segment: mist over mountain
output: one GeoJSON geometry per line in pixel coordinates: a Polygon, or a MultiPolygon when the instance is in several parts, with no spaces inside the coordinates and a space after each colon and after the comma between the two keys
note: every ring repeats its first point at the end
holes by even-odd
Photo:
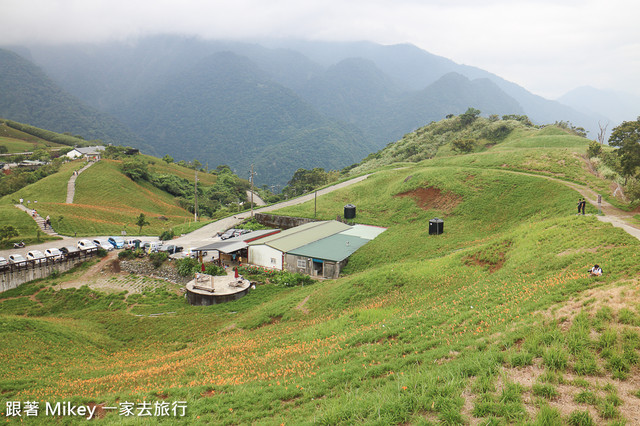
{"type": "MultiPolygon", "coordinates": [[[[257,42],[213,41],[190,37],[164,35],[144,38],[131,42],[57,46],[24,46],[14,50],[40,66],[46,74],[40,96],[69,99],[75,97],[85,116],[96,110],[111,119],[114,128],[130,128],[135,137],[124,137],[116,143],[129,144],[188,161],[196,159],[210,167],[229,163],[242,177],[253,163],[260,172],[256,180],[259,184],[284,184],[298,167],[340,168],[353,163],[421,126],[472,107],[481,110],[483,115],[526,114],[534,123],[543,124],[564,120],[583,127],[594,137],[604,116],[599,110],[583,111],[533,94],[519,86],[478,68],[459,64],[410,45],[385,46],[368,42],[316,42],[285,40],[257,42]],[[47,90],[53,81],[68,93],[47,90]]],[[[0,114],[8,118],[56,129],[69,127],[59,110],[56,115],[57,127],[30,119],[29,114],[21,113],[20,117],[8,116],[4,110],[0,114]]],[[[24,103],[37,98],[36,93],[22,90],[24,103]]],[[[85,118],[87,130],[73,131],[87,136],[90,132],[92,119],[85,118]]],[[[19,79],[19,73],[10,78],[19,79]]]]}
{"type": "Polygon", "coordinates": [[[580,108],[603,117],[603,125],[609,122],[609,129],[614,125],[623,121],[634,121],[640,114],[640,97],[632,94],[619,92],[611,90],[602,90],[587,86],[583,86],[575,89],[569,92],[558,99],[559,102],[576,108],[580,108]]]}
{"type": "Polygon", "coordinates": [[[30,124],[57,132],[78,135],[87,140],[98,139],[105,143],[137,145],[148,150],[153,149],[136,135],[108,114],[87,106],[79,100],[62,89],[39,68],[19,55],[8,50],[0,49],[0,117],[30,124]]]}
{"type": "Polygon", "coordinates": [[[146,95],[112,110],[112,114],[138,132],[146,140],[152,140],[157,150],[178,158],[194,159],[211,165],[228,164],[241,176],[248,174],[248,165],[254,164],[259,176],[266,176],[268,183],[285,183],[298,168],[313,168],[320,164],[327,168],[341,168],[358,161],[369,153],[370,149],[358,129],[328,119],[302,100],[292,91],[272,81],[267,74],[246,58],[230,52],[212,54],[180,74],[180,78],[171,79],[146,95]]]}

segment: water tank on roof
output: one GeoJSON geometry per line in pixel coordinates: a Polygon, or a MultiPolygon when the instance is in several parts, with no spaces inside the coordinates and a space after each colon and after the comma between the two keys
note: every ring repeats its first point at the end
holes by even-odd
{"type": "Polygon", "coordinates": [[[344,219],[354,219],[356,216],[356,208],[357,207],[352,204],[348,204],[344,206],[344,219]]]}

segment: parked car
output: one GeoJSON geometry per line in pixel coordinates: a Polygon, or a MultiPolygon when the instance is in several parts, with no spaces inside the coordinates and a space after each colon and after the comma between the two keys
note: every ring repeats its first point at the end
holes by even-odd
{"type": "Polygon", "coordinates": [[[125,242],[124,238],[120,237],[110,237],[109,236],[108,241],[115,249],[119,249],[124,248],[125,244],[125,242]]]}
{"type": "MultiPolygon", "coordinates": [[[[198,249],[193,247],[188,249],[185,252],[185,257],[188,257],[197,258],[199,253],[197,250],[198,249]]],[[[203,257],[207,255],[207,251],[202,251],[202,255],[203,257]]]]}
{"type": "Polygon", "coordinates": [[[89,240],[85,240],[87,239],[78,241],[77,246],[78,249],[83,250],[96,249],[97,247],[94,243],[89,240]]]}
{"type": "Polygon", "coordinates": [[[93,239],[93,244],[97,247],[101,248],[108,251],[112,251],[114,249],[113,245],[109,243],[107,239],[93,239]]]}
{"type": "Polygon", "coordinates": [[[74,257],[79,255],[80,251],[77,247],[71,246],[67,246],[60,248],[60,251],[64,256],[69,257],[74,257]]]}
{"type": "Polygon", "coordinates": [[[127,239],[125,242],[125,247],[126,249],[130,249],[132,250],[136,248],[136,244],[140,247],[142,243],[142,241],[138,239],[127,239]]]}
{"type": "Polygon", "coordinates": [[[152,253],[160,251],[162,247],[162,242],[143,242],[141,246],[145,252],[150,253],[152,253]]]}
{"type": "Polygon", "coordinates": [[[8,259],[9,263],[14,264],[22,262],[26,262],[26,260],[22,255],[18,254],[11,254],[8,259]]]}
{"type": "Polygon", "coordinates": [[[162,246],[160,250],[160,251],[164,251],[170,254],[173,254],[184,251],[182,246],[177,246],[172,244],[170,245],[162,246]]]}
{"type": "Polygon", "coordinates": [[[225,232],[220,236],[221,240],[225,240],[233,237],[236,230],[236,229],[231,228],[233,229],[230,229],[225,232]]]}
{"type": "Polygon", "coordinates": [[[44,254],[47,258],[55,260],[59,260],[63,258],[63,254],[60,249],[54,248],[50,248],[45,250],[44,254]]]}
{"type": "Polygon", "coordinates": [[[37,263],[43,263],[47,260],[45,256],[41,251],[37,250],[32,250],[27,253],[27,260],[35,261],[37,263]]]}
{"type": "Polygon", "coordinates": [[[233,237],[236,237],[247,233],[251,231],[244,229],[235,229],[233,235],[233,237]]]}
{"type": "Polygon", "coordinates": [[[9,263],[4,257],[0,257],[0,267],[3,267],[8,265],[9,263]]]}

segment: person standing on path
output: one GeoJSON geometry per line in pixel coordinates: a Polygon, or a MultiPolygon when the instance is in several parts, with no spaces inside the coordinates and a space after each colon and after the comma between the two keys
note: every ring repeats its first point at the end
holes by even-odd
{"type": "Polygon", "coordinates": [[[586,200],[583,197],[581,204],[581,214],[584,215],[585,215],[586,200]]]}
{"type": "Polygon", "coordinates": [[[582,199],[580,197],[578,203],[577,207],[578,211],[577,214],[580,214],[581,212],[582,203],[582,199]]]}

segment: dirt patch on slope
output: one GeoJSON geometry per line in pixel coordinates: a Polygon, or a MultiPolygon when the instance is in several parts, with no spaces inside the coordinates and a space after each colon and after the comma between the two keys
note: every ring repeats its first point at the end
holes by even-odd
{"type": "Polygon", "coordinates": [[[421,187],[414,190],[394,195],[397,197],[409,197],[414,199],[419,207],[424,210],[429,210],[434,209],[446,212],[450,212],[462,201],[461,197],[451,192],[443,193],[440,189],[433,187],[421,187]]]}

